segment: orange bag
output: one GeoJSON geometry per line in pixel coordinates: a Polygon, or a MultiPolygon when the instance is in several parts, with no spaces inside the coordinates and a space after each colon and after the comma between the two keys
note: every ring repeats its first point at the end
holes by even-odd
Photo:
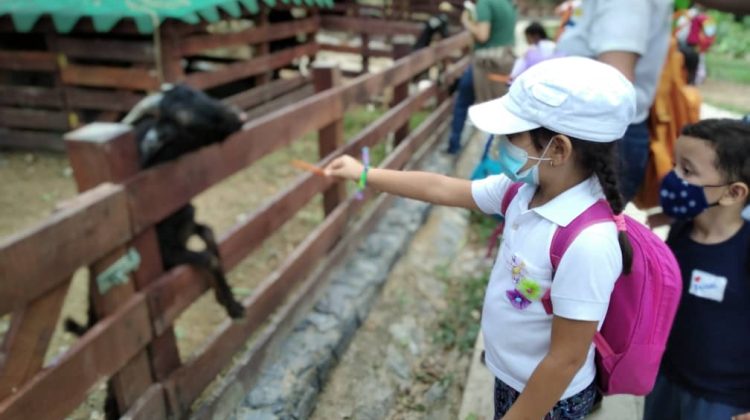
{"type": "Polygon", "coordinates": [[[687,84],[687,78],[684,66],[684,59],[678,48],[676,38],[672,36],[668,54],[650,113],[649,121],[650,143],[650,153],[648,165],[642,186],[634,201],[637,207],[644,209],[652,208],[659,205],[659,189],[661,180],[673,167],[674,163],[673,154],[675,141],[679,135],[683,126],[699,121],[700,115],[701,96],[697,88],[687,84]]]}

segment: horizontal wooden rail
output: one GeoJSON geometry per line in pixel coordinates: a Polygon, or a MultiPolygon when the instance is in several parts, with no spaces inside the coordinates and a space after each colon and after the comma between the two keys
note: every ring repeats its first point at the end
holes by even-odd
{"type": "MultiPolygon", "coordinates": [[[[205,350],[198,356],[185,364],[172,375],[165,385],[174,399],[178,400],[181,408],[186,409],[198,397],[224,366],[223,362],[229,359],[245,342],[252,332],[262,325],[270,314],[283,302],[286,295],[304,279],[305,273],[310,270],[309,262],[321,259],[343,232],[354,213],[365,203],[352,197],[339,207],[297,247],[279,269],[266,278],[253,294],[243,302],[247,308],[245,318],[239,322],[224,322],[205,350]]],[[[450,110],[447,102],[428,119],[395,150],[381,166],[393,169],[399,169],[437,128],[444,120],[450,110]]],[[[367,199],[374,195],[373,191],[368,191],[367,199]]]]}
{"type": "Polygon", "coordinates": [[[341,31],[363,33],[374,35],[401,35],[405,34],[418,35],[422,32],[422,25],[417,23],[405,21],[396,21],[371,18],[347,17],[325,15],[321,17],[321,29],[335,31],[341,31]]]}
{"type": "Polygon", "coordinates": [[[100,379],[109,377],[118,371],[152,339],[151,327],[144,295],[137,294],[115,313],[99,322],[83,337],[55,364],[41,371],[14,394],[0,402],[0,420],[15,420],[19,419],[52,420],[63,418],[68,415],[85,399],[87,393],[100,379]]]}
{"type": "Polygon", "coordinates": [[[77,270],[94,262],[131,238],[131,230],[127,208],[126,196],[123,187],[109,184],[104,184],[72,199],[61,209],[39,224],[22,232],[0,239],[0,280],[0,316],[14,309],[23,307],[26,303],[50,290],[77,270]]]}
{"type": "Polygon", "coordinates": [[[248,109],[260,105],[303,86],[307,83],[309,83],[309,79],[302,76],[286,79],[277,79],[248,90],[229,97],[224,99],[224,102],[235,106],[241,109],[248,109]]]}
{"type": "Polygon", "coordinates": [[[85,65],[73,65],[71,64],[61,69],[61,77],[63,82],[70,85],[75,85],[95,87],[106,87],[139,90],[157,90],[160,84],[155,73],[155,71],[143,68],[128,68],[101,66],[85,65]]]}
{"type": "Polygon", "coordinates": [[[57,41],[58,49],[69,58],[92,59],[133,63],[153,63],[155,60],[155,50],[151,39],[143,41],[133,40],[128,41],[91,38],[60,37],[57,41]]]}
{"type": "Polygon", "coordinates": [[[286,22],[254,27],[233,33],[225,34],[196,35],[185,38],[180,45],[180,53],[184,56],[188,56],[198,54],[206,50],[218,48],[225,48],[229,46],[255,44],[289,38],[301,33],[311,33],[315,32],[319,29],[320,21],[317,16],[286,22]]]}
{"type": "MultiPolygon", "coordinates": [[[[320,44],[321,51],[322,50],[343,53],[357,54],[361,54],[363,50],[363,46],[357,46],[334,44],[320,44]]],[[[367,55],[373,57],[392,57],[392,51],[387,49],[367,49],[367,55]]]]}
{"type": "Polygon", "coordinates": [[[395,62],[393,66],[383,72],[361,76],[346,85],[327,90],[304,100],[251,121],[239,132],[233,135],[222,144],[204,148],[198,152],[139,174],[127,183],[134,215],[134,228],[138,231],[163,219],[202,191],[266,155],[289,144],[307,133],[317,130],[342,117],[345,110],[358,103],[364,103],[374,94],[382,92],[386,88],[406,81],[448,56],[457,49],[469,45],[470,36],[465,32],[395,62]]]}
{"type": "Polygon", "coordinates": [[[131,91],[94,89],[87,88],[67,87],[65,92],[68,104],[74,109],[89,109],[124,112],[128,111],[144,97],[131,91]]]}
{"type": "Polygon", "coordinates": [[[14,51],[0,50],[0,69],[5,70],[28,71],[36,71],[53,72],[57,70],[58,63],[56,53],[45,51],[14,51]]]}
{"type": "Polygon", "coordinates": [[[195,73],[187,76],[187,83],[196,88],[205,89],[234,81],[240,78],[258,75],[291,63],[295,59],[307,55],[313,55],[317,53],[318,49],[318,45],[314,41],[294,47],[284,49],[274,53],[258,56],[258,57],[228,65],[222,69],[208,72],[195,73]]]}
{"type": "Polygon", "coordinates": [[[6,105],[27,107],[42,108],[48,107],[59,108],[63,106],[62,91],[58,88],[46,88],[27,86],[16,86],[2,85],[0,88],[0,105],[6,105]]]}
{"type": "Polygon", "coordinates": [[[37,150],[64,151],[64,144],[59,134],[54,132],[19,130],[13,130],[0,128],[0,146],[20,149],[37,150]]]}
{"type": "Polygon", "coordinates": [[[0,126],[12,128],[25,128],[49,130],[58,130],[63,131],[70,129],[68,116],[65,112],[58,110],[47,110],[4,107],[0,107],[0,126]]]}

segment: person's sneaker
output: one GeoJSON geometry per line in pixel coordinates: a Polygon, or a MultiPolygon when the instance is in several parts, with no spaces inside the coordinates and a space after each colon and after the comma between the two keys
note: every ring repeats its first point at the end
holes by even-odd
{"type": "Polygon", "coordinates": [[[460,151],[460,148],[454,148],[449,146],[447,149],[444,149],[444,153],[452,155],[458,155],[460,151]]]}

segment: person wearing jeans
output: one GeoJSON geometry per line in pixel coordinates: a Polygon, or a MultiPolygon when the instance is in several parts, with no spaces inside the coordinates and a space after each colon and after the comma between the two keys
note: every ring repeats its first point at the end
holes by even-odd
{"type": "Polygon", "coordinates": [[[458,83],[457,94],[447,152],[455,155],[461,150],[461,136],[467,116],[468,108],[477,100],[489,100],[502,95],[505,91],[488,93],[489,86],[486,80],[475,80],[475,76],[486,79],[486,66],[494,72],[509,74],[513,63],[513,58],[510,50],[514,44],[514,37],[516,13],[515,7],[510,0],[478,0],[475,7],[475,16],[465,9],[461,20],[463,25],[472,35],[476,42],[475,44],[472,63],[462,75],[458,83]]]}

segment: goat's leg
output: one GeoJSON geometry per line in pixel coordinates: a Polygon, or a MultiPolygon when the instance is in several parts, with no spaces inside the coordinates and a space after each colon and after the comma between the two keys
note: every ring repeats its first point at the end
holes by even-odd
{"type": "MultiPolygon", "coordinates": [[[[94,290],[89,290],[87,302],[88,306],[87,311],[87,319],[86,324],[82,324],[70,317],[66,318],[64,325],[64,330],[81,338],[90,328],[92,328],[97,321],[97,316],[95,310],[95,305],[93,297],[93,293],[97,292],[94,290]]],[[[96,287],[96,282],[91,280],[90,285],[91,288],[96,287]]]]}
{"type": "Polygon", "coordinates": [[[239,318],[244,316],[244,307],[234,297],[229,286],[223,270],[218,246],[211,228],[205,225],[199,223],[195,223],[195,234],[199,236],[203,241],[206,247],[206,251],[209,255],[209,270],[216,280],[215,287],[216,298],[227,310],[229,314],[232,318],[239,318]]]}
{"type": "Polygon", "coordinates": [[[207,247],[206,251],[198,252],[185,249],[177,250],[170,250],[169,254],[163,256],[169,260],[171,266],[175,266],[183,264],[191,265],[202,269],[207,272],[211,278],[211,285],[214,290],[215,296],[217,300],[226,310],[229,316],[233,318],[241,318],[244,314],[244,308],[242,304],[235,300],[222,269],[218,258],[210,252],[207,247]]]}

